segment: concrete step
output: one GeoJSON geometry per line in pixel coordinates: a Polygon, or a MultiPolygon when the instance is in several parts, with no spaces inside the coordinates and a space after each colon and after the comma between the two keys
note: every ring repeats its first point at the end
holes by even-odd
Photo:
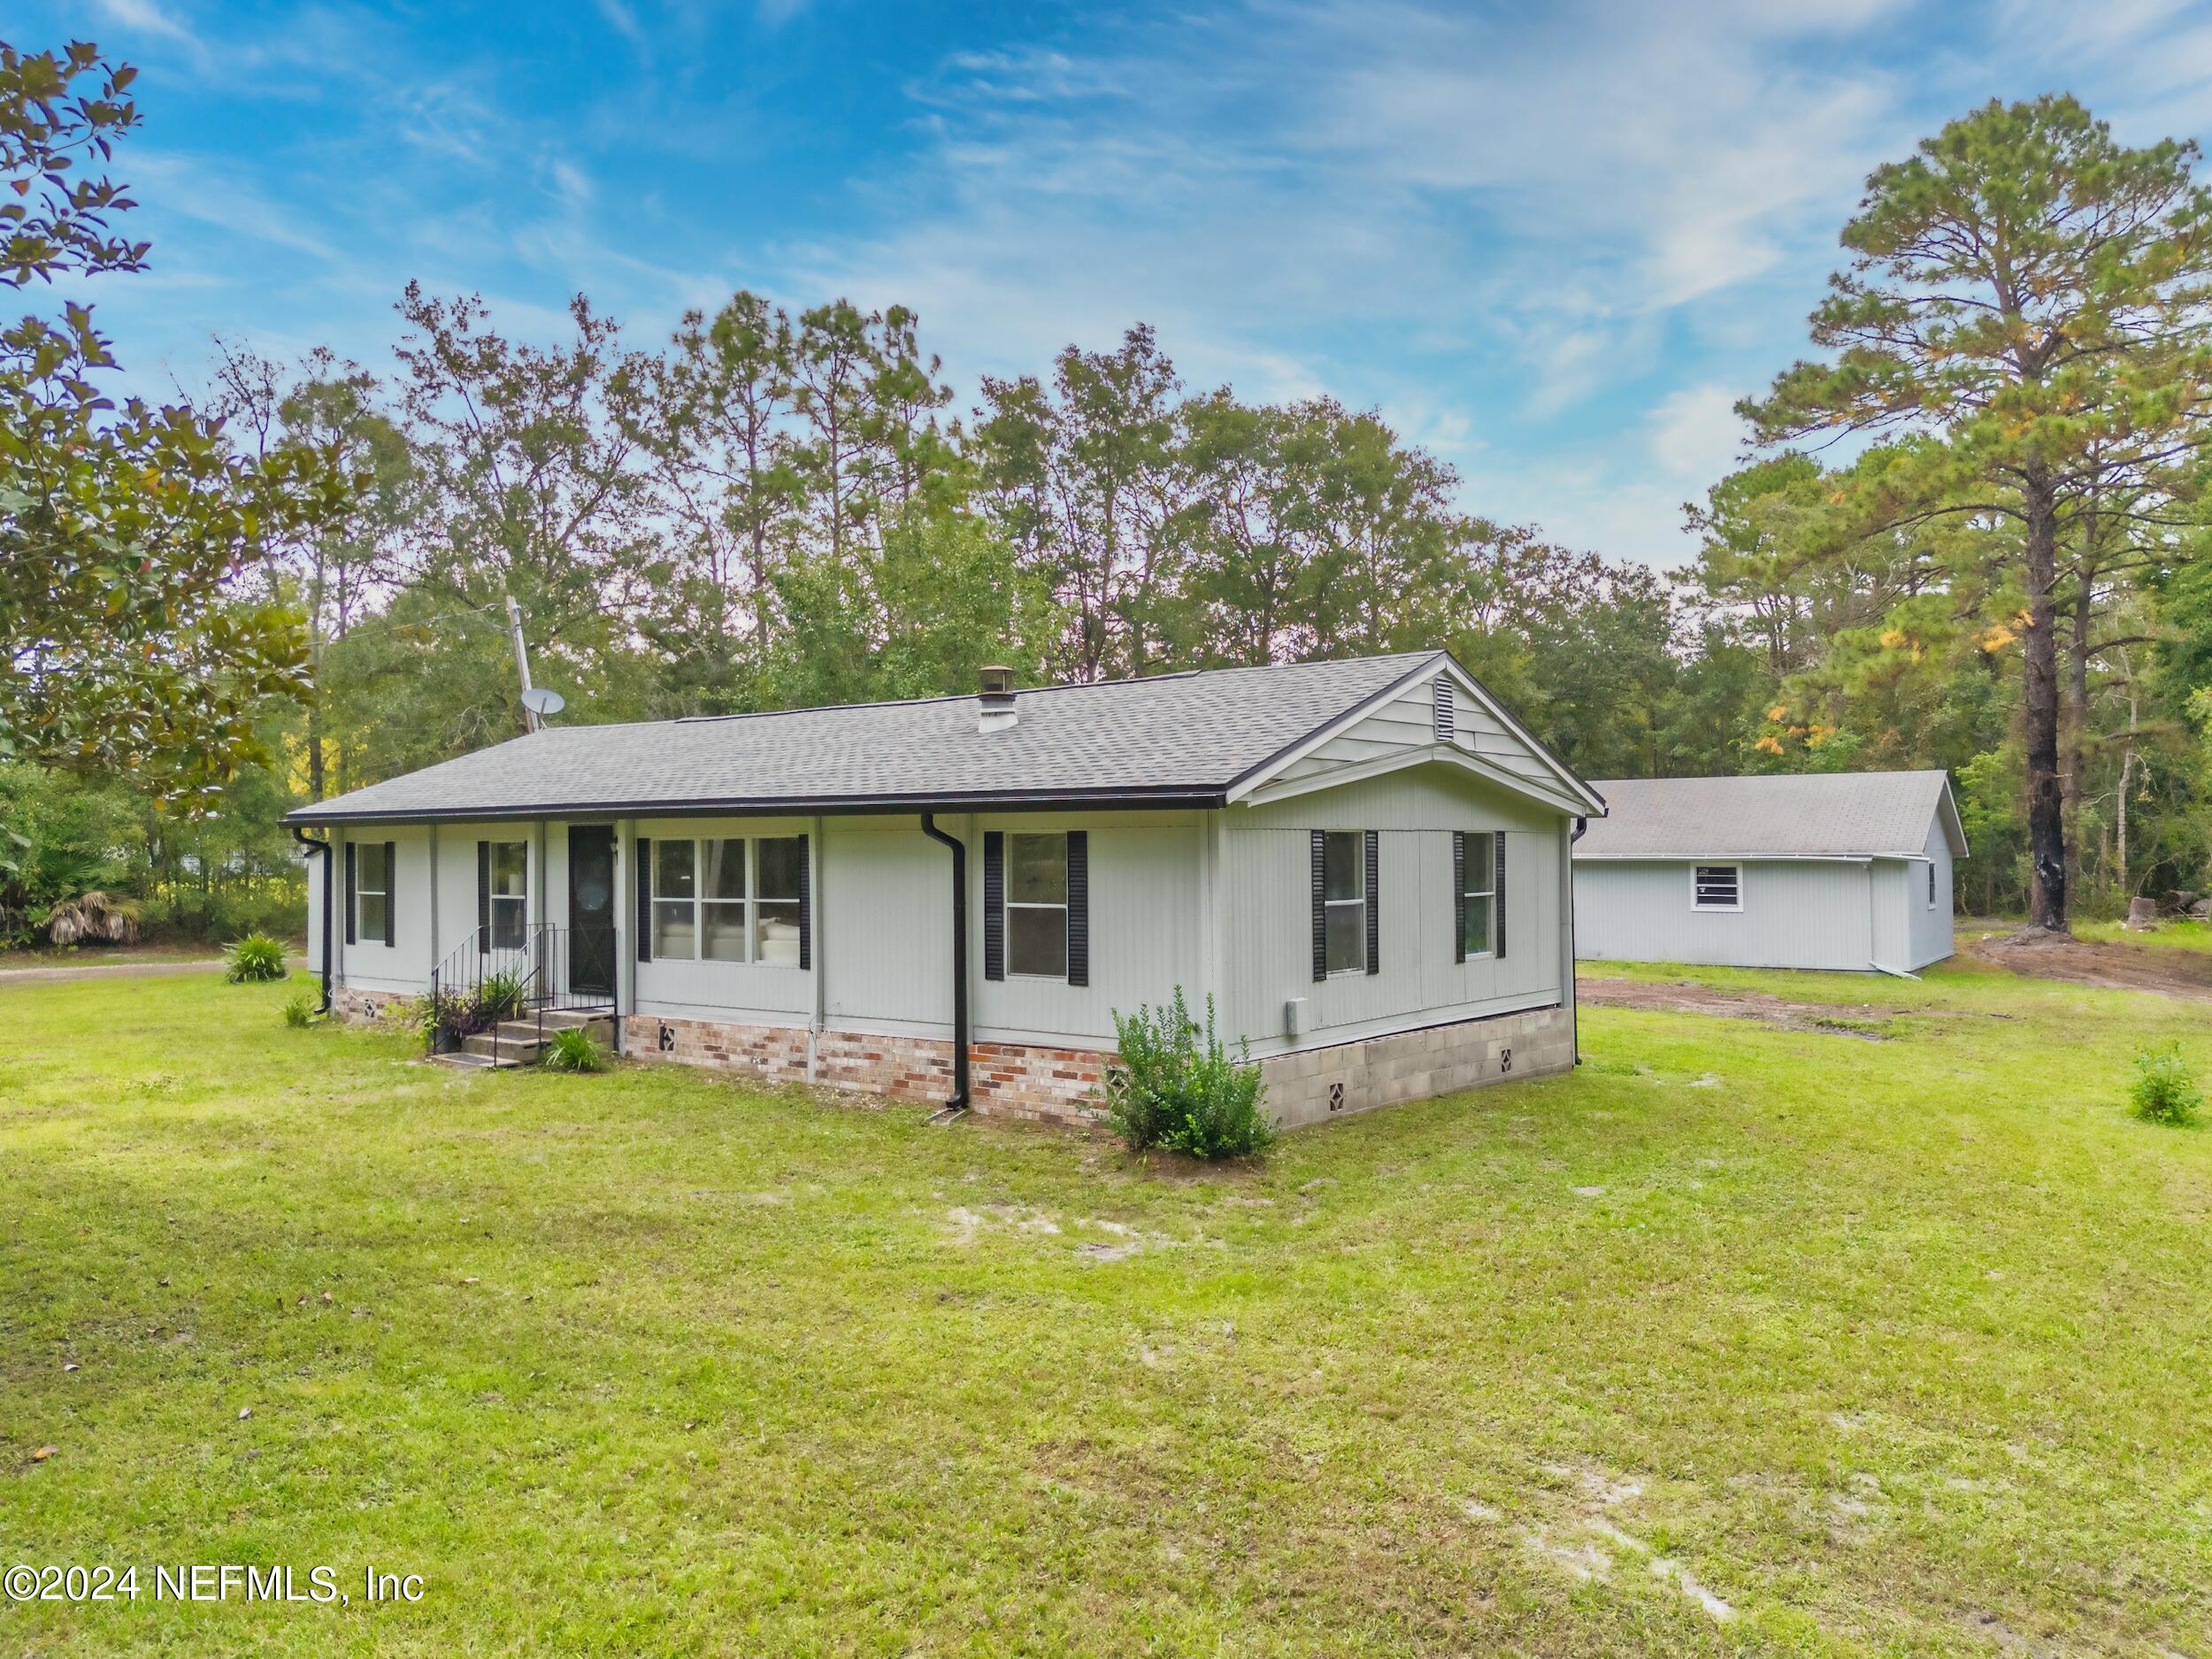
{"type": "Polygon", "coordinates": [[[605,1027],[609,1037],[611,1033],[612,1014],[607,1010],[547,1009],[542,1015],[546,1031],[580,1026],[593,1028],[595,1038],[603,1035],[597,1027],[605,1027]]]}
{"type": "Polygon", "coordinates": [[[488,1069],[518,1069],[521,1061],[503,1056],[495,1061],[489,1056],[465,1051],[441,1053],[432,1056],[436,1063],[459,1069],[477,1070],[488,1069]]]}
{"type": "MultiPolygon", "coordinates": [[[[549,1039],[556,1032],[565,1029],[582,1029],[603,1046],[612,1046],[613,1028],[611,1017],[578,1014],[566,1011],[548,1010],[544,1018],[543,1033],[549,1039]]],[[[503,1038],[534,1042],[539,1033],[539,1026],[534,1018],[502,1023],[498,1029],[503,1038]]]]}
{"type": "Polygon", "coordinates": [[[486,1059],[525,1064],[534,1064],[538,1057],[540,1047],[534,1028],[528,1035],[518,1037],[503,1033],[496,1038],[489,1032],[474,1034],[464,1039],[461,1053],[486,1059]]]}

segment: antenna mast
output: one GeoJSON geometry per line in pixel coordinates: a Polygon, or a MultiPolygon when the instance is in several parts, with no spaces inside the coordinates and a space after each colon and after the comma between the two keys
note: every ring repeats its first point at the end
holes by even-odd
{"type": "Polygon", "coordinates": [[[541,728],[541,721],[528,695],[533,687],[518,605],[511,594],[507,594],[504,602],[518,678],[526,732],[536,732],[541,728]]]}

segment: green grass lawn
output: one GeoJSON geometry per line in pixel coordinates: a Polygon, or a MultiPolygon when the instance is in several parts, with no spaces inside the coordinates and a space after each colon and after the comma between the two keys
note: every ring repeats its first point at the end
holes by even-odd
{"type": "Polygon", "coordinates": [[[1916,982],[1713,972],[1792,997],[1903,1008],[1881,1041],[1699,1016],[1589,1010],[1579,1074],[1394,1110],[1289,1138],[1258,1171],[1149,1171],[1109,1142],[755,1091],[681,1071],[474,1077],[421,1065],[395,1035],[281,1026],[287,987],[231,987],[211,975],[0,990],[0,1563],[138,1564],[136,1604],[0,1606],[0,1652],[38,1654],[1829,1654],[2203,1652],[2211,1642],[2212,1133],[2142,1125],[2122,1105],[2131,1047],[2172,1037],[2212,1071],[2203,1007],[1955,969],[1916,982]],[[155,1564],[331,1565],[348,1606],[154,1602],[155,1564]],[[424,1577],[419,1603],[366,1603],[368,1567],[424,1577]]]}
{"type": "Polygon", "coordinates": [[[2156,928],[2147,932],[2131,932],[2119,921],[2077,923],[2073,931],[2081,938],[2103,942],[2122,942],[2184,949],[2199,952],[2212,951],[2212,926],[2193,920],[2163,918],[2156,928]]]}

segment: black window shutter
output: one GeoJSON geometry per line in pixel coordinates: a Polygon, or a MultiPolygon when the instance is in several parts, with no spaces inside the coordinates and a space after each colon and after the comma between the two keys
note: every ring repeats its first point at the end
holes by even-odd
{"type": "Polygon", "coordinates": [[[1317,983],[1327,978],[1326,902],[1325,895],[1325,833],[1319,830],[1311,831],[1310,857],[1312,979],[1317,983]]]}
{"type": "Polygon", "coordinates": [[[1507,841],[1506,833],[1500,830],[1494,833],[1494,849],[1493,879],[1493,954],[1502,960],[1506,955],[1507,879],[1506,855],[1507,841]]]}
{"type": "Polygon", "coordinates": [[[1370,829],[1364,834],[1366,949],[1366,972],[1371,975],[1379,973],[1379,832],[1370,829]]]}
{"type": "Polygon", "coordinates": [[[396,843],[388,841],[385,843],[386,863],[386,904],[384,945],[390,947],[396,945],[396,920],[398,905],[396,843]]]}
{"type": "Polygon", "coordinates": [[[1088,961],[1087,832],[1070,831],[1067,835],[1068,920],[1068,983],[1073,986],[1088,986],[1088,961]]]}
{"type": "Polygon", "coordinates": [[[344,872],[345,897],[345,942],[350,945],[357,942],[357,845],[349,840],[345,844],[344,872]]]}
{"type": "Polygon", "coordinates": [[[635,842],[637,893],[636,908],[636,958],[640,963],[651,962],[652,915],[651,910],[651,840],[641,836],[635,842]]]}
{"type": "Polygon", "coordinates": [[[480,840],[478,843],[477,872],[478,879],[478,944],[480,955],[489,954],[491,931],[491,856],[489,841],[480,840]]]}
{"type": "Polygon", "coordinates": [[[1454,962],[1463,964],[1466,959],[1466,924],[1465,833],[1452,832],[1452,855],[1454,962]]]}
{"type": "Polygon", "coordinates": [[[986,980],[1003,980],[1004,977],[1004,833],[995,830],[984,833],[984,946],[986,980]]]}
{"type": "Polygon", "coordinates": [[[803,833],[797,838],[799,894],[799,966],[803,972],[810,969],[811,898],[810,837],[803,833]]]}

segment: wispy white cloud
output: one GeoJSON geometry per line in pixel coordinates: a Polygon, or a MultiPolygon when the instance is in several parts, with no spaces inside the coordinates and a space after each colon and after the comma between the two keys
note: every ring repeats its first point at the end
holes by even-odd
{"type": "Polygon", "coordinates": [[[1658,463],[1673,478],[1694,481],[1710,481],[1735,467],[1747,436],[1743,423],[1734,411],[1735,394],[1724,386],[1701,385],[1685,388],[1670,394],[1653,409],[1647,419],[1650,448],[1658,463]]]}
{"type": "Polygon", "coordinates": [[[97,9],[104,16],[127,29],[196,47],[201,44],[196,35],[182,21],[156,0],[96,0],[97,9]]]}

